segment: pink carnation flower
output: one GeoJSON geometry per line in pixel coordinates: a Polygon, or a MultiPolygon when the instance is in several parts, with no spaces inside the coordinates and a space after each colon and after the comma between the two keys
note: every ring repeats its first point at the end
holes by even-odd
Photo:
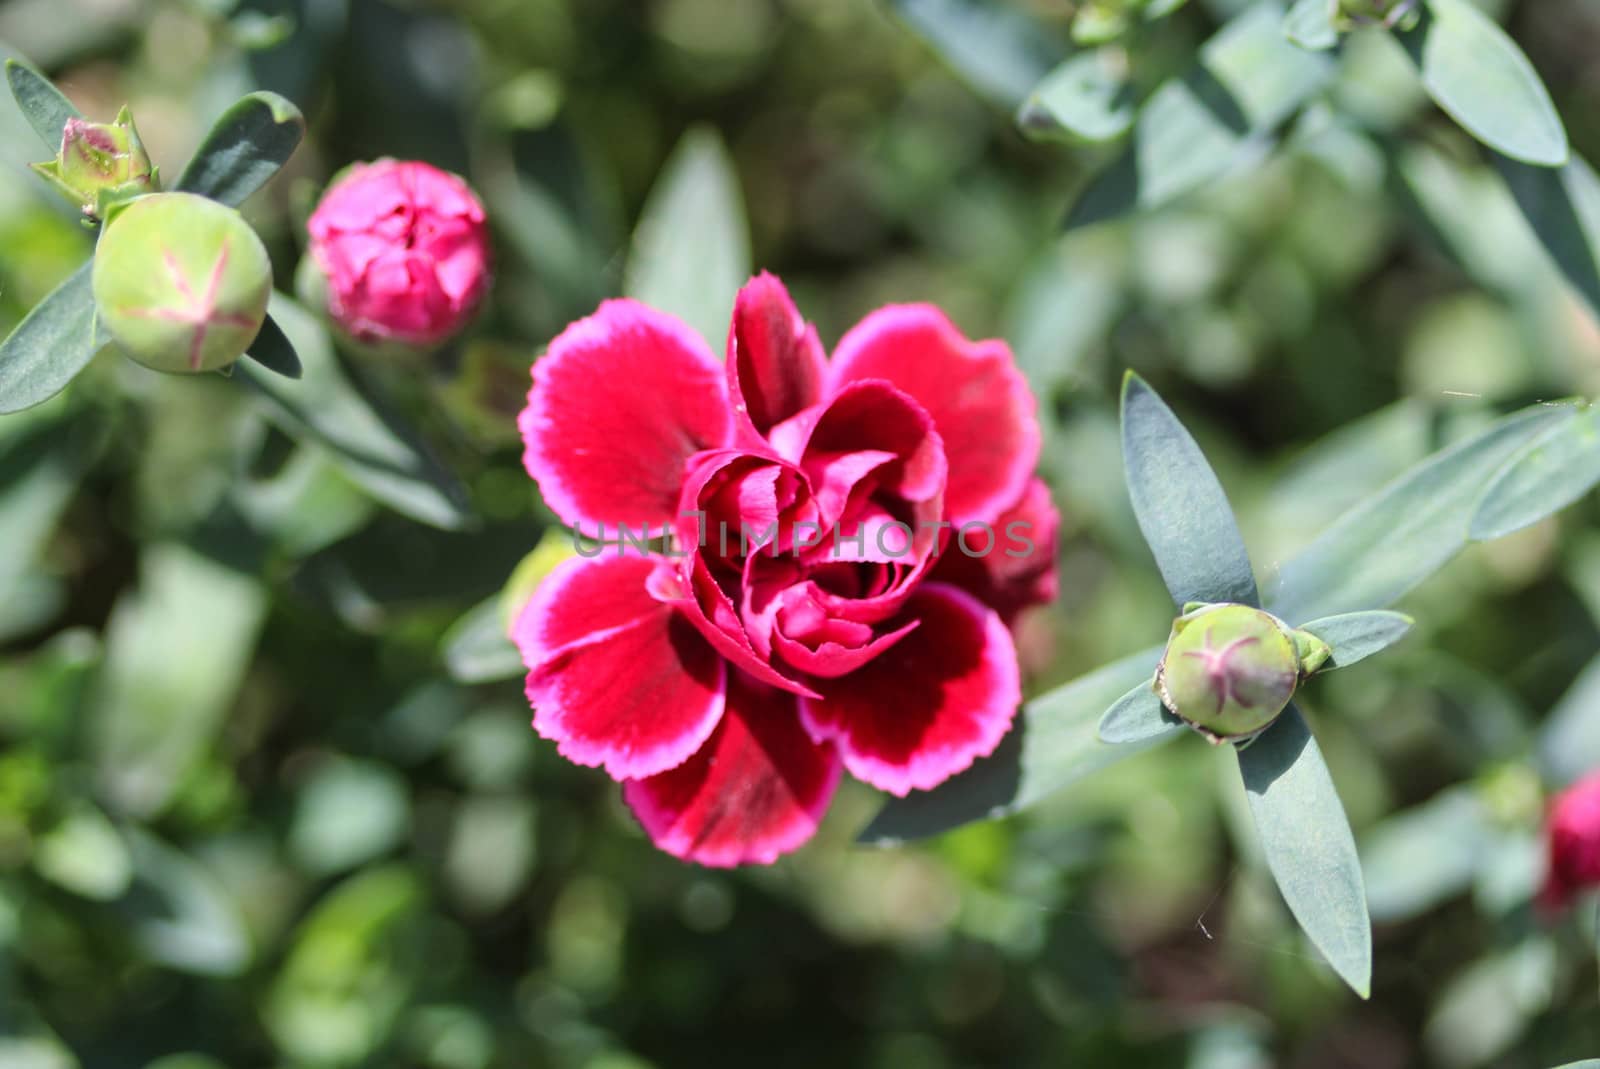
{"type": "Polygon", "coordinates": [[[457,332],[473,315],[487,288],[489,277],[489,246],[483,206],[462,179],[424,163],[385,159],[349,168],[326,193],[308,222],[311,255],[327,280],[329,314],[342,329],[359,341],[425,346],[434,344],[457,332]]]}
{"type": "Polygon", "coordinates": [[[1547,874],[1540,901],[1549,910],[1563,907],[1581,890],[1600,885],[1600,773],[1593,773],[1558,795],[1551,804],[1546,823],[1547,853],[1547,874]]]}
{"type": "Polygon", "coordinates": [[[1022,607],[1054,598],[1057,515],[1034,471],[1041,445],[1034,400],[1003,341],[968,342],[938,309],[924,305],[880,308],[847,334],[830,359],[778,280],[762,274],[737,295],[725,367],[684,323],[633,301],[610,301],[560,335],[534,367],[529,402],[519,418],[527,466],[552,510],[586,537],[598,540],[547,578],[512,627],[525,662],[535,728],[575,763],[605,768],[656,845],[677,856],[715,867],[773,860],[813,836],[843,770],[896,796],[933,787],[992,752],[1011,726],[1020,701],[1019,663],[1007,620],[1022,607]]]}

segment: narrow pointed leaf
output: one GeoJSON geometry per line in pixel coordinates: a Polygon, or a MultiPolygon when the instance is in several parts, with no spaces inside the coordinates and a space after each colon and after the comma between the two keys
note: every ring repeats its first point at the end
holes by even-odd
{"type": "Polygon", "coordinates": [[[1369,996],[1371,967],[1371,930],[1359,857],[1348,821],[1319,748],[1299,711],[1292,704],[1276,723],[1250,745],[1237,751],[1240,769],[1266,862],[1295,919],[1331,966],[1363,999],[1369,996]]]}
{"type": "Polygon", "coordinates": [[[496,594],[467,612],[446,633],[441,643],[447,669],[452,679],[464,684],[477,684],[514,678],[523,674],[525,669],[519,652],[508,636],[505,621],[501,609],[501,596],[496,594]]]}
{"type": "Polygon", "coordinates": [[[1015,108],[1061,56],[1061,48],[1053,46],[1044,27],[1020,10],[979,0],[891,0],[892,7],[912,30],[922,37],[959,76],[992,102],[1006,109],[1015,108]]]}
{"type": "Polygon", "coordinates": [[[1194,602],[1227,602],[1260,605],[1250,562],[1226,496],[1196,443],[1159,396],[1139,377],[1130,373],[1125,379],[1122,397],[1122,445],[1128,487],[1136,518],[1177,607],[1194,602]]]}
{"type": "Polygon", "coordinates": [[[1538,737],[1537,754],[1544,779],[1552,785],[1566,785],[1600,767],[1600,656],[1586,666],[1550,712],[1538,737]]]}
{"type": "Polygon", "coordinates": [[[1290,43],[1284,35],[1284,6],[1276,0],[1259,0],[1228,23],[1201,48],[1197,65],[1182,77],[1163,83],[1142,107],[1128,148],[1104,171],[1095,177],[1078,197],[1064,225],[1068,230],[1157,207],[1203,186],[1263,155],[1278,128],[1329,81],[1333,66],[1327,54],[1310,53],[1290,43]]]}
{"type": "Polygon", "coordinates": [[[1404,638],[1414,624],[1414,619],[1404,614],[1381,609],[1330,616],[1301,625],[1299,629],[1309,632],[1327,643],[1333,652],[1323,671],[1350,666],[1389,647],[1404,638]]]}
{"type": "Polygon", "coordinates": [[[240,362],[235,379],[260,395],[271,417],[295,437],[320,443],[343,472],[375,498],[417,521],[446,529],[458,529],[469,524],[466,492],[457,479],[431,455],[416,432],[404,424],[364,381],[348,373],[338,357],[326,329],[307,312],[280,294],[274,296],[270,311],[300,357],[304,375],[298,380],[271,373],[254,362],[240,362]]]}
{"type": "Polygon", "coordinates": [[[62,141],[62,132],[69,119],[82,117],[79,111],[48,78],[29,65],[13,59],[6,62],[7,80],[16,103],[26,119],[52,154],[59,151],[62,141]]]}
{"type": "Polygon", "coordinates": [[[1100,741],[1107,744],[1120,745],[1143,742],[1174,734],[1183,728],[1183,723],[1165,709],[1150,682],[1146,681],[1128,692],[1107,710],[1099,722],[1097,734],[1100,741]]]}
{"type": "Polygon", "coordinates": [[[1133,123],[1136,112],[1134,96],[1127,80],[1126,61],[1105,48],[1078,54],[1063,62],[1032,89],[1018,111],[1017,120],[1022,132],[1034,139],[1097,142],[1110,141],[1124,134],[1133,123]]]}
{"type": "Polygon", "coordinates": [[[1443,791],[1424,803],[1392,815],[1363,836],[1360,849],[1370,914],[1379,924],[1409,920],[1470,889],[1496,833],[1493,818],[1474,786],[1459,786],[1443,791]]]}
{"type": "Polygon", "coordinates": [[[291,379],[299,379],[304,372],[293,345],[269,314],[246,355],[266,369],[291,379]]]}
{"type": "Polygon", "coordinates": [[[1162,649],[1156,646],[1125,657],[1027,702],[1011,731],[995,753],[933,790],[890,800],[861,834],[860,841],[883,844],[927,837],[975,820],[990,819],[1034,805],[1067,785],[1140,752],[1170,736],[1153,737],[1143,746],[1110,746],[1099,741],[1095,731],[1104,711],[1130,688],[1150,679],[1162,649]]]}
{"type": "Polygon", "coordinates": [[[174,186],[179,191],[196,193],[236,207],[269,181],[292,155],[305,133],[305,119],[295,104],[272,92],[254,92],[240,99],[217,120],[174,186]]]}
{"type": "Polygon", "coordinates": [[[1559,167],[1567,162],[1569,150],[1565,129],[1547,91],[1529,60],[1502,28],[1468,0],[1427,0],[1419,25],[1399,35],[1420,70],[1424,87],[1442,110],[1480,141],[1508,157],[1538,166],[1559,167]]]}
{"type": "Polygon", "coordinates": [[[1490,540],[1518,531],[1542,520],[1571,505],[1600,484],[1600,407],[1590,407],[1576,418],[1552,428],[1511,461],[1488,488],[1472,522],[1471,535],[1474,540],[1490,540]]]}
{"type": "Polygon", "coordinates": [[[1337,0],[1296,0],[1284,20],[1284,33],[1291,42],[1301,48],[1315,52],[1325,51],[1333,48],[1338,44],[1339,34],[1334,20],[1337,7],[1337,0]]]}
{"type": "Polygon", "coordinates": [[[39,404],[62,390],[89,362],[101,348],[96,336],[96,317],[91,284],[91,263],[87,262],[31,310],[0,346],[0,413],[12,413],[39,404]]]}
{"type": "Polygon", "coordinates": [[[735,294],[752,273],[749,239],[737,175],[720,136],[707,126],[689,130],[672,154],[649,196],[635,234],[625,273],[625,293],[655,308],[675,314],[701,333],[716,354],[722,355],[735,294]]]}
{"type": "Polygon", "coordinates": [[[1498,156],[1494,161],[1507,183],[1517,205],[1557,267],[1588,304],[1593,314],[1600,318],[1600,177],[1586,161],[1575,155],[1560,169],[1527,165],[1498,156]]]}
{"type": "Polygon", "coordinates": [[[1536,405],[1502,418],[1481,432],[1437,454],[1349,512],[1286,564],[1268,589],[1267,609],[1282,618],[1293,621],[1382,607],[1404,595],[1448,562],[1466,545],[1469,528],[1487,482],[1523,448],[1553,427],[1576,418],[1579,410],[1572,404],[1536,405]]]}

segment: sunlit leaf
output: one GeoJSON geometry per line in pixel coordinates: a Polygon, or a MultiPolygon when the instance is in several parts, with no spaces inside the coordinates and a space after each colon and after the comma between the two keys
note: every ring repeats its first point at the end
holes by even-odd
{"type": "Polygon", "coordinates": [[[1600,317],[1600,177],[1586,161],[1575,155],[1560,169],[1525,164],[1497,156],[1494,162],[1508,184],[1514,200],[1554,262],[1581,296],[1586,300],[1593,314],[1600,317]]]}
{"type": "Polygon", "coordinates": [[[1335,21],[1338,0],[1295,0],[1284,20],[1284,33],[1291,42],[1302,48],[1315,52],[1325,51],[1337,45],[1339,36],[1335,21]]]}
{"type": "Polygon", "coordinates": [[[1491,540],[1528,527],[1576,502],[1600,483],[1600,407],[1589,407],[1574,419],[1559,424],[1540,436],[1506,466],[1490,485],[1472,521],[1471,534],[1475,540],[1491,540]]]}
{"type": "Polygon", "coordinates": [[[0,414],[15,412],[43,402],[60,391],[77,375],[101,349],[105,341],[97,336],[95,307],[92,294],[91,263],[86,263],[30,311],[20,324],[0,344],[0,414]]]}
{"type": "Polygon", "coordinates": [[[63,128],[69,119],[83,117],[77,108],[42,74],[26,63],[13,59],[6,61],[6,76],[13,96],[21,112],[52,154],[61,150],[63,128]]]}
{"type": "Polygon", "coordinates": [[[269,181],[292,155],[305,133],[305,118],[294,104],[273,92],[255,92],[240,99],[218,119],[175,184],[174,190],[196,193],[236,207],[269,181]]]}
{"type": "Polygon", "coordinates": [[[1174,734],[1185,726],[1164,707],[1149,680],[1131,690],[1106,710],[1098,725],[1097,734],[1101,742],[1120,745],[1143,742],[1174,734]]]}
{"type": "Polygon", "coordinates": [[[636,230],[625,274],[625,293],[653,307],[676,315],[698,331],[721,356],[736,294],[752,272],[750,247],[738,177],[721,137],[709,127],[698,127],[687,132],[666,164],[647,201],[636,230]]]}
{"type": "Polygon", "coordinates": [[[271,312],[299,355],[304,374],[298,379],[289,379],[247,363],[239,364],[235,377],[261,395],[271,416],[291,434],[319,443],[350,478],[377,499],[417,521],[452,530],[468,524],[465,488],[421,445],[419,437],[382,406],[365,382],[347,373],[325,328],[301,307],[281,295],[274,295],[271,312]]]}
{"type": "Polygon", "coordinates": [[[134,862],[134,886],[118,905],[126,914],[125,922],[139,948],[152,960],[186,972],[216,976],[233,976],[248,966],[253,949],[237,904],[217,878],[203,865],[136,826],[126,829],[134,862]]]}
{"type": "Polygon", "coordinates": [[[288,842],[293,857],[305,869],[320,876],[343,871],[384,854],[404,840],[410,824],[409,798],[405,781],[386,765],[343,758],[331,758],[315,768],[299,793],[288,842]]]}
{"type": "Polygon", "coordinates": [[[1578,417],[1575,405],[1537,405],[1500,419],[1481,432],[1441,452],[1350,511],[1290,561],[1267,587],[1267,609],[1290,622],[1387,606],[1438,570],[1465,546],[1469,527],[1486,484],[1516,452],[1552,427],[1578,417]]]}
{"type": "Polygon", "coordinates": [[[452,678],[461,683],[474,684],[513,678],[526,672],[520,654],[507,635],[505,622],[502,617],[500,595],[496,595],[480,603],[461,617],[444,636],[442,643],[446,667],[452,678]]]}
{"type": "Polygon", "coordinates": [[[1413,618],[1397,612],[1374,610],[1327,617],[1299,625],[1299,629],[1309,632],[1328,644],[1333,653],[1324,670],[1348,667],[1397,643],[1410,631],[1414,623],[1413,618]]]}
{"type": "Polygon", "coordinates": [[[1561,119],[1536,71],[1516,43],[1470,0],[1426,0],[1419,23],[1399,36],[1421,71],[1423,83],[1432,99],[1453,119],[1486,145],[1509,157],[1539,166],[1560,167],[1568,160],[1568,141],[1561,119]]]}
{"type": "Polygon", "coordinates": [[[1129,145],[1113,164],[1094,178],[1079,196],[1064,225],[1070,229],[1157,207],[1219,178],[1263,153],[1272,133],[1327,83],[1333,67],[1327,55],[1307,52],[1290,43],[1283,34],[1284,7],[1276,0],[1261,0],[1234,18],[1201,48],[1197,64],[1186,75],[1163,84],[1142,107],[1129,145]]]}
{"type": "Polygon", "coordinates": [[[1335,971],[1363,998],[1369,995],[1372,957],[1371,932],[1360,862],[1347,818],[1319,748],[1299,711],[1292,704],[1270,729],[1236,753],[1266,862],[1294,917],[1335,971]]]}
{"type": "Polygon", "coordinates": [[[128,848],[116,828],[95,808],[83,806],[70,814],[58,824],[40,837],[34,849],[33,862],[39,873],[57,885],[89,898],[104,901],[119,897],[129,884],[132,874],[132,864],[128,848]]]}
{"type": "Polygon", "coordinates": [[[1132,90],[1127,81],[1126,58],[1109,50],[1101,49],[1080,53],[1063,62],[1033,88],[1018,110],[1017,121],[1024,133],[1035,139],[1061,139],[1094,142],[1109,141],[1124,134],[1133,123],[1136,111],[1132,90]]]}
{"type": "Polygon", "coordinates": [[[1125,378],[1122,396],[1122,442],[1128,490],[1141,529],[1177,607],[1193,602],[1225,602],[1260,605],[1251,565],[1226,496],[1196,443],[1159,396],[1132,372],[1125,378]]]}

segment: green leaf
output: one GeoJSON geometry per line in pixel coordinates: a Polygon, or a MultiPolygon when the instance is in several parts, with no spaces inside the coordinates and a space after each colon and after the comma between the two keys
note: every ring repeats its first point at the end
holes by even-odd
{"type": "Polygon", "coordinates": [[[1421,1035],[1432,1065],[1457,1066],[1505,1065],[1535,1020],[1550,1009],[1557,986],[1558,954],[1553,940],[1543,933],[1526,936],[1509,947],[1483,957],[1452,978],[1437,995],[1433,1010],[1421,1035]]]}
{"type": "Polygon", "coordinates": [[[1373,610],[1326,617],[1301,625],[1299,629],[1311,633],[1329,645],[1333,654],[1323,670],[1331,670],[1350,666],[1389,647],[1404,638],[1414,624],[1413,618],[1401,613],[1381,610],[1373,610]]]}
{"type": "Polygon", "coordinates": [[[61,150],[63,129],[70,118],[83,118],[79,111],[47,77],[29,65],[13,58],[6,62],[7,80],[16,103],[26,119],[53,155],[61,150]]]}
{"type": "Polygon", "coordinates": [[[249,363],[239,363],[235,379],[260,394],[271,416],[291,434],[320,443],[346,475],[377,499],[417,521],[446,529],[458,529],[469,524],[464,487],[422,445],[418,436],[393,416],[364,382],[346,373],[326,329],[309,313],[282,295],[273,295],[272,314],[300,357],[303,377],[293,381],[249,363]]]}
{"type": "Polygon", "coordinates": [[[203,865],[135,826],[126,828],[134,863],[134,886],[120,904],[126,915],[123,921],[138,946],[149,959],[182,971],[211,976],[233,976],[248,966],[253,951],[239,906],[220,881],[203,865]]]}
{"type": "Polygon", "coordinates": [[[1224,491],[1194,440],[1158,395],[1138,376],[1130,372],[1124,379],[1122,398],[1122,442],[1128,490],[1138,522],[1177,607],[1194,602],[1260,604],[1250,562],[1224,491]]]}
{"type": "Polygon", "coordinates": [[[1437,454],[1349,512],[1286,564],[1268,588],[1267,608],[1282,619],[1297,620],[1377,608],[1390,604],[1437,571],[1463,548],[1485,484],[1521,449],[1552,427],[1577,417],[1575,405],[1536,405],[1502,418],[1481,432],[1437,454]]]}
{"type": "Polygon", "coordinates": [[[1538,166],[1560,167],[1568,161],[1569,145],[1562,121],[1535,69],[1515,42],[1492,20],[1468,0],[1428,0],[1418,25],[1398,35],[1421,72],[1423,84],[1436,103],[1475,138],[1508,157],[1538,166]]]}
{"type": "Polygon", "coordinates": [[[298,379],[303,375],[303,369],[293,345],[270,315],[265,320],[257,337],[252,343],[246,356],[271,371],[291,379],[298,379]]]}
{"type": "Polygon", "coordinates": [[[1060,139],[1093,142],[1109,141],[1121,136],[1131,127],[1136,113],[1135,102],[1127,78],[1127,60],[1113,49],[1098,49],[1073,56],[1054,69],[1031,91],[1018,110],[1017,123],[1028,137],[1040,140],[1060,139]]]}
{"type": "Polygon", "coordinates": [[[1489,486],[1472,521],[1471,538],[1484,541],[1502,537],[1538,522],[1571,505],[1600,484],[1600,407],[1590,406],[1576,418],[1552,428],[1513,459],[1489,486]]]}
{"type": "Polygon", "coordinates": [[[38,303],[0,345],[0,414],[16,412],[41,403],[62,390],[89,362],[103,346],[97,339],[96,316],[91,283],[92,262],[87,262],[38,303]]]}
{"type": "Polygon", "coordinates": [[[1350,827],[1319,748],[1297,707],[1291,705],[1272,727],[1236,754],[1265,859],[1285,900],[1299,924],[1334,969],[1363,999],[1369,996],[1371,968],[1371,931],[1360,863],[1350,827]]]}
{"type": "Polygon", "coordinates": [[[320,877],[351,869],[390,851],[405,839],[410,823],[410,801],[406,782],[391,767],[374,762],[332,757],[317,766],[300,790],[287,844],[299,867],[320,877]]]}
{"type": "Polygon", "coordinates": [[[507,635],[500,594],[496,594],[468,611],[447,632],[442,641],[446,666],[452,679],[465,684],[477,684],[513,678],[524,674],[525,669],[519,652],[507,635]]]}
{"type": "Polygon", "coordinates": [[[1015,109],[1060,58],[1061,50],[1053,45],[1044,26],[1017,9],[976,0],[890,0],[895,11],[918,35],[925,39],[958,74],[992,102],[1005,109],[1015,109]]]}
{"type": "Polygon", "coordinates": [[[1335,20],[1339,0],[1296,0],[1285,17],[1283,27],[1286,38],[1299,47],[1314,52],[1326,51],[1338,45],[1339,35],[1335,20]]]}
{"type": "Polygon", "coordinates": [[[1104,714],[1099,721],[1096,735],[1102,743],[1121,745],[1150,741],[1177,733],[1185,725],[1164,707],[1148,679],[1118,699],[1104,714]]]}
{"type": "Polygon", "coordinates": [[[1181,78],[1162,84],[1145,104],[1135,124],[1132,142],[1114,163],[1091,180],[1074,205],[1064,225],[1068,230],[1154,208],[1216,180],[1265,151],[1273,133],[1328,81],[1334,66],[1327,55],[1308,53],[1288,42],[1283,33],[1284,7],[1276,0],[1260,0],[1229,22],[1201,48],[1197,65],[1181,78]]]}
{"type": "Polygon", "coordinates": [[[1550,712],[1538,738],[1537,751],[1541,768],[1548,782],[1563,785],[1575,781],[1600,765],[1600,656],[1588,664],[1550,712]]]}
{"type": "Polygon", "coordinates": [[[1532,166],[1499,156],[1493,159],[1512,193],[1515,202],[1555,264],[1584,299],[1596,316],[1600,316],[1600,177],[1586,161],[1574,154],[1562,169],[1532,166]]]}
{"type": "Polygon", "coordinates": [[[1149,746],[1112,746],[1099,742],[1096,728],[1105,710],[1131,688],[1150,679],[1163,648],[1157,646],[1125,657],[1027,702],[1010,734],[993,754],[933,790],[890,800],[861,834],[860,841],[884,844],[934,835],[970,821],[995,818],[1031,806],[1069,784],[1141,751],[1149,746]]]}
{"type": "Polygon", "coordinates": [[[1492,837],[1490,817],[1476,791],[1468,786],[1448,789],[1426,802],[1390,817],[1364,835],[1360,849],[1370,914],[1378,923],[1393,923],[1411,919],[1470,889],[1492,837]]]}
{"type": "Polygon", "coordinates": [[[750,246],[737,175],[720,136],[710,127],[697,127],[687,132],[667,162],[642,211],[625,272],[625,293],[655,308],[677,315],[706,338],[714,353],[722,354],[736,293],[752,273],[750,246]]]}
{"type": "Polygon", "coordinates": [[[240,99],[217,120],[176,183],[175,190],[199,194],[236,207],[275,175],[295,151],[305,132],[305,119],[295,104],[272,92],[254,92],[240,99]]]}

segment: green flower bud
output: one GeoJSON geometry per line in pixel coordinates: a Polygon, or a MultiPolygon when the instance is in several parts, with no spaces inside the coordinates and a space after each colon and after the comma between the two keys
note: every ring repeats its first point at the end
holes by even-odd
{"type": "Polygon", "coordinates": [[[155,370],[178,373],[217,370],[234,362],[254,340],[263,323],[272,286],[271,263],[260,239],[237,211],[193,193],[164,193],[142,197],[117,210],[108,221],[95,253],[92,282],[99,320],[129,357],[155,370]]]}
{"type": "Polygon", "coordinates": [[[66,121],[57,158],[47,163],[30,165],[87,215],[98,218],[108,203],[152,192],[158,188],[158,174],[142,144],[129,111],[125,106],[112,124],[101,124],[74,117],[66,121]]]}
{"type": "Polygon", "coordinates": [[[1328,647],[1312,635],[1294,631],[1277,618],[1261,610],[1238,604],[1215,604],[1191,608],[1175,620],[1165,654],[1157,670],[1154,686],[1163,703],[1172,713],[1215,742],[1253,737],[1274,722],[1286,707],[1302,678],[1328,660],[1328,647]],[[1309,658],[1302,661],[1302,647],[1309,658]]]}

